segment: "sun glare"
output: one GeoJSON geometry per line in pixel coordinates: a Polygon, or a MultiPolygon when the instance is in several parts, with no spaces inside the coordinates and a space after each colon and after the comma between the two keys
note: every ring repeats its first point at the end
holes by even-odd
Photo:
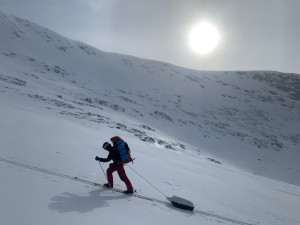
{"type": "Polygon", "coordinates": [[[215,27],[209,23],[203,22],[191,29],[189,36],[189,42],[192,49],[196,52],[201,54],[205,54],[210,52],[218,45],[219,39],[219,34],[215,27]]]}

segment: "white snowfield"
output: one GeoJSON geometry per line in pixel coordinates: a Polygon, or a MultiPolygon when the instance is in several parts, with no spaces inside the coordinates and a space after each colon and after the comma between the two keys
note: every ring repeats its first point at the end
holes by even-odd
{"type": "MultiPolygon", "coordinates": [[[[0,11],[0,224],[4,225],[127,224],[137,225],[144,224],[196,224],[214,225],[225,224],[248,224],[296,225],[300,224],[299,210],[300,206],[300,125],[300,75],[269,71],[231,72],[197,71],[165,63],[116,54],[103,52],[85,44],[67,39],[56,33],[30,22],[0,11]],[[50,174],[45,171],[68,175],[103,184],[106,180],[98,162],[94,161],[95,156],[106,157],[107,153],[100,147],[114,135],[120,136],[129,144],[135,161],[128,165],[138,172],[168,197],[175,195],[193,201],[195,212],[178,209],[171,205],[137,198],[50,174]]],[[[165,197],[126,166],[125,170],[138,194],[165,201],[165,197]]],[[[114,179],[116,188],[126,189],[115,172],[114,179]]],[[[106,169],[109,163],[101,164],[106,169]]]]}

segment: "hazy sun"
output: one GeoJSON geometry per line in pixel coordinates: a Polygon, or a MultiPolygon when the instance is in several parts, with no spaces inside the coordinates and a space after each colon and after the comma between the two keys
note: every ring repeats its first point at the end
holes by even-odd
{"type": "Polygon", "coordinates": [[[218,44],[219,40],[219,34],[215,27],[212,25],[208,23],[203,22],[191,29],[189,36],[189,41],[191,48],[195,51],[199,53],[204,54],[211,52],[218,44]]]}

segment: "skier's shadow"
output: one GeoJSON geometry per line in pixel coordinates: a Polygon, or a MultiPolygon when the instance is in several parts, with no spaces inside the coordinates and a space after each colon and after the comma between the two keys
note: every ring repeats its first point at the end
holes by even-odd
{"type": "Polygon", "coordinates": [[[91,190],[88,194],[90,195],[82,196],[77,195],[71,193],[65,192],[60,196],[56,196],[51,199],[53,202],[48,205],[48,206],[51,210],[55,210],[61,213],[74,212],[85,213],[93,210],[97,208],[108,207],[109,205],[106,200],[110,200],[125,199],[129,197],[125,195],[116,196],[118,195],[101,196],[101,192],[106,191],[106,192],[109,190],[101,189],[97,189],[92,191],[91,190]]]}

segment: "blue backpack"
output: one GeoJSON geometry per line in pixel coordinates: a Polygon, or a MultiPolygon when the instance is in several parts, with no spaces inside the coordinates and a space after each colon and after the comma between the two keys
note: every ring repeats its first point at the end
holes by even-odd
{"type": "Polygon", "coordinates": [[[123,141],[120,137],[116,136],[114,137],[112,137],[111,140],[113,143],[113,144],[116,148],[120,156],[121,160],[123,163],[127,163],[133,161],[131,157],[130,150],[127,148],[126,148],[124,140],[123,141]]]}

